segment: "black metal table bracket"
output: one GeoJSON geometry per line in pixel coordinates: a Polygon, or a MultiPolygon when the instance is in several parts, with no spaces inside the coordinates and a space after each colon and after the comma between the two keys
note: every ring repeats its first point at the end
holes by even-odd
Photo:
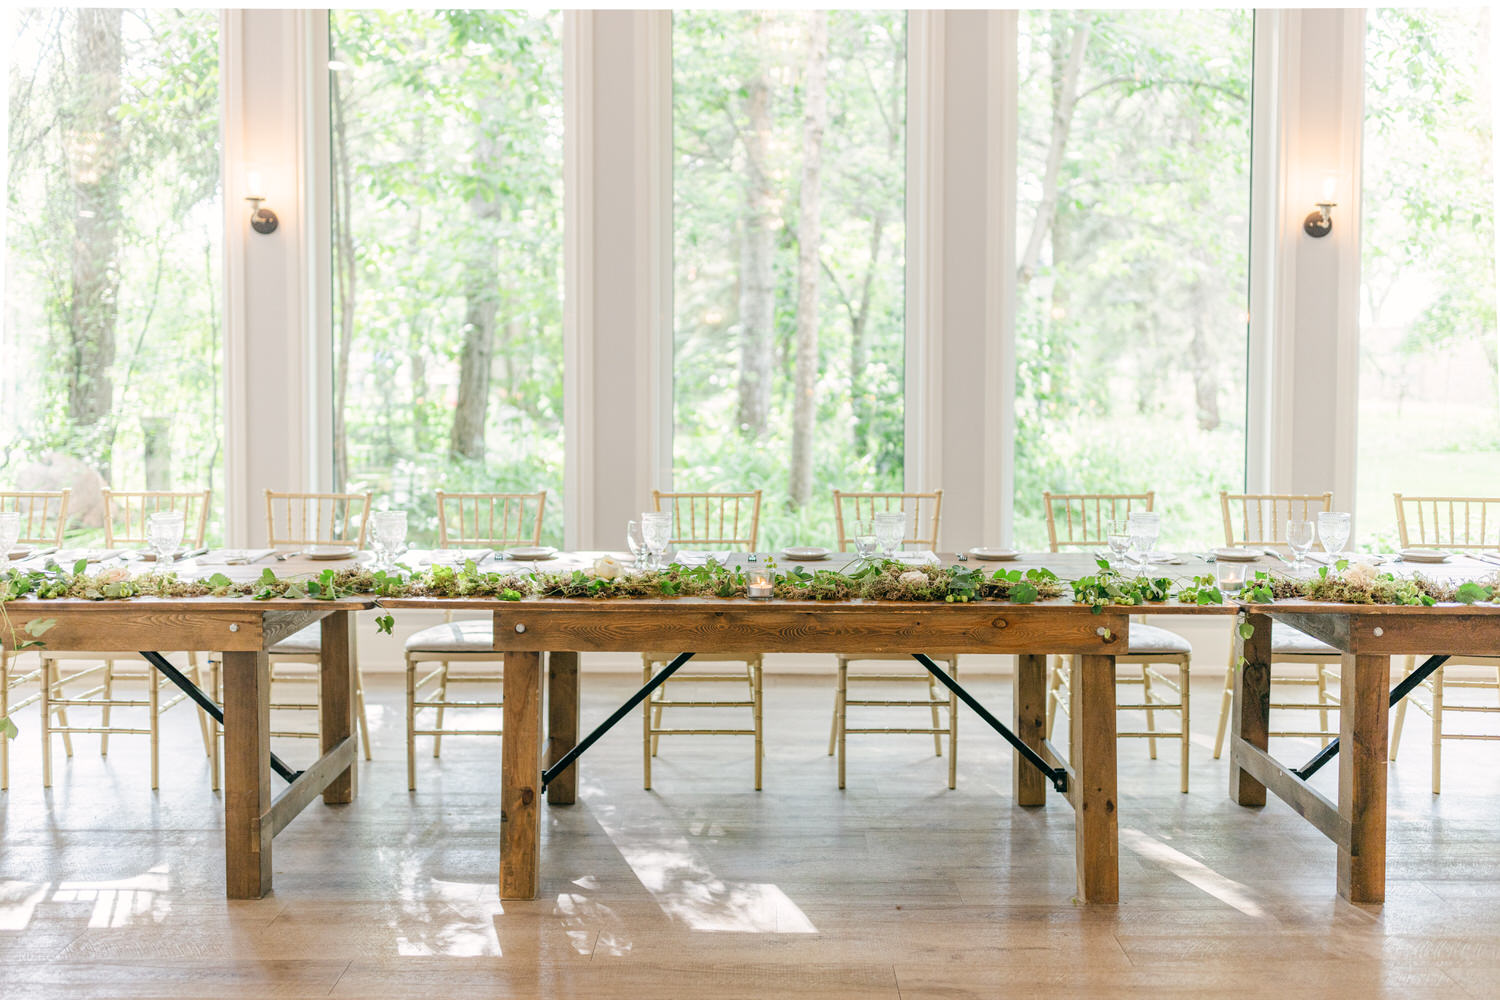
{"type": "Polygon", "coordinates": [[[993,729],[1015,748],[1025,761],[1043,773],[1051,782],[1058,792],[1066,794],[1068,787],[1067,773],[1064,769],[1051,767],[1037,751],[1023,742],[1020,738],[991,713],[956,681],[925,654],[913,652],[913,657],[940,682],[952,692],[993,729]]]}
{"type": "MultiPolygon", "coordinates": [[[[178,670],[158,652],[148,651],[141,651],[140,655],[158,671],[181,690],[222,726],[224,719],[222,708],[216,704],[195,684],[178,670]]],[[[294,770],[287,765],[275,754],[270,753],[270,766],[278,775],[288,782],[294,782],[303,772],[294,770]]]]}
{"type": "Polygon", "coordinates": [[[679,669],[690,660],[694,652],[679,653],[665,667],[618,708],[613,714],[567,752],[562,758],[542,772],[542,793],[546,792],[548,784],[571,765],[602,736],[663,684],[679,669]]]}
{"type": "MultiPolygon", "coordinates": [[[[1430,657],[1393,688],[1389,697],[1389,705],[1394,706],[1439,668],[1450,658],[1446,655],[1435,655],[1430,657]]],[[[1303,781],[1307,780],[1339,753],[1340,738],[1335,737],[1327,746],[1323,748],[1304,766],[1291,772],[1303,781]]]]}

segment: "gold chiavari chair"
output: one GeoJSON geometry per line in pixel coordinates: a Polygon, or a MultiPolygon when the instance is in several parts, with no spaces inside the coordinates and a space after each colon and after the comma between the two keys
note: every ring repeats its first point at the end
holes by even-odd
{"type": "MultiPolygon", "coordinates": [[[[271,548],[340,545],[360,549],[364,548],[373,493],[299,493],[277,492],[266,489],[267,543],[271,548]]],[[[271,670],[273,712],[316,712],[321,646],[321,623],[315,623],[276,643],[268,652],[271,670]],[[296,686],[300,690],[312,689],[314,699],[278,700],[276,687],[296,686]]],[[[356,649],[351,649],[356,679],[357,724],[365,760],[371,759],[369,728],[356,649]]],[[[271,737],[317,739],[318,730],[272,728],[271,737]]],[[[219,698],[221,664],[216,656],[209,661],[214,699],[219,698]]],[[[213,740],[213,788],[219,789],[219,740],[213,740]]]]}
{"type": "MultiPolygon", "coordinates": [[[[942,756],[942,736],[948,736],[948,788],[956,788],[957,699],[924,669],[850,673],[850,663],[881,661],[915,664],[908,654],[837,654],[837,679],[828,753],[838,757],[838,788],[845,788],[847,734],[931,734],[936,756],[942,756]],[[860,709],[893,708],[928,708],[930,715],[930,727],[860,725],[850,729],[847,716],[849,707],[860,709]],[[850,697],[850,684],[926,684],[925,697],[894,698],[862,696],[861,691],[850,697]],[[945,725],[942,713],[947,712],[945,725]]],[[[859,492],[833,491],[838,550],[849,551],[856,525],[872,522],[876,512],[901,511],[908,515],[903,547],[912,545],[935,552],[941,519],[942,489],[927,492],[859,492]]],[[[955,654],[930,657],[956,678],[958,671],[958,658],[955,654]]]]}
{"type": "MultiPolygon", "coordinates": [[[[1118,711],[1144,711],[1146,726],[1144,731],[1117,729],[1117,738],[1146,738],[1151,760],[1157,758],[1157,738],[1176,739],[1180,742],[1180,786],[1183,794],[1189,791],[1190,701],[1188,694],[1192,647],[1188,640],[1177,633],[1131,619],[1127,653],[1116,658],[1117,667],[1140,665],[1139,677],[1117,672],[1117,683],[1141,686],[1143,694],[1140,703],[1117,703],[1118,711]],[[1180,723],[1177,731],[1157,729],[1158,711],[1178,712],[1180,723]],[[1167,663],[1176,667],[1175,679],[1156,668],[1167,663]]],[[[1155,491],[1133,494],[1069,494],[1043,492],[1050,550],[1055,553],[1068,548],[1107,548],[1107,526],[1110,521],[1126,519],[1132,510],[1153,511],[1155,491]]],[[[1057,714],[1068,715],[1072,656],[1049,656],[1048,696],[1046,726],[1049,737],[1057,714]]]]}
{"type": "MultiPolygon", "coordinates": [[[[408,789],[415,791],[416,737],[433,736],[433,758],[439,758],[442,738],[446,735],[502,736],[502,729],[444,728],[446,710],[493,710],[503,708],[502,671],[474,673],[450,670],[450,663],[468,661],[497,663],[492,640],[493,615],[456,622],[449,611],[443,624],[419,630],[405,640],[408,789]],[[449,685],[488,685],[502,692],[493,701],[449,699],[449,685]],[[417,728],[419,711],[435,710],[435,721],[431,728],[417,728]],[[419,678],[416,665],[435,662],[436,667],[419,678]]],[[[446,493],[440,489],[436,493],[438,520],[438,544],[440,548],[488,548],[495,550],[540,543],[547,491],[531,493],[446,493]]]]}
{"type": "MultiPolygon", "coordinates": [[[[643,786],[652,788],[652,757],[656,755],[661,735],[751,735],[754,739],[754,788],[762,788],[763,740],[762,709],[762,654],[698,653],[692,664],[739,663],[743,669],[730,671],[696,670],[690,673],[679,672],[661,686],[643,704],[643,786]],[[751,728],[721,729],[691,727],[663,728],[663,712],[670,708],[751,709],[751,728]],[[747,684],[748,699],[669,698],[668,686],[726,683],[747,684]]],[[[653,510],[674,513],[674,545],[754,552],[757,543],[761,492],[652,492],[653,510]]],[[[650,680],[659,665],[667,664],[679,651],[643,651],[643,682],[650,680]]]]}
{"type": "MultiPolygon", "coordinates": [[[[22,514],[22,526],[18,544],[30,547],[61,547],[67,522],[70,488],[57,491],[0,491],[0,511],[14,511],[22,514]]],[[[38,656],[38,666],[20,673],[13,672],[21,654],[11,652],[9,642],[0,649],[0,719],[41,700],[43,668],[38,656]],[[36,683],[36,691],[12,699],[13,693],[36,683]]],[[[0,735],[0,791],[8,788],[8,741],[0,735]]],[[[65,706],[58,706],[54,712],[65,725],[67,719],[65,706]]],[[[71,738],[64,733],[64,746],[71,755],[71,738]]]]}
{"type": "MultiPolygon", "coordinates": [[[[95,657],[48,650],[42,653],[43,668],[49,680],[42,700],[46,706],[100,708],[100,721],[98,727],[51,725],[49,711],[42,712],[43,766],[43,787],[51,787],[51,738],[53,734],[99,733],[101,756],[107,756],[110,735],[149,735],[151,788],[159,788],[159,719],[162,714],[188,699],[181,692],[162,701],[161,694],[171,683],[134,655],[106,656],[103,661],[63,676],[59,663],[95,657]],[[131,709],[146,708],[147,727],[114,725],[112,718],[113,709],[131,709]],[[115,697],[116,684],[141,682],[145,685],[145,699],[115,697]],[[98,678],[98,683],[82,692],[67,692],[65,687],[98,678]]],[[[212,491],[120,491],[103,489],[105,549],[147,545],[147,518],[158,511],[182,511],[186,525],[183,542],[192,550],[203,546],[212,491]]],[[[213,721],[202,709],[197,709],[206,754],[212,757],[213,721]]],[[[201,687],[202,683],[197,651],[188,650],[186,676],[201,687]]],[[[71,748],[65,744],[66,753],[71,757],[71,748]]]]}
{"type": "MultiPolygon", "coordinates": [[[[1338,734],[1336,725],[1330,730],[1329,714],[1339,709],[1339,697],[1329,691],[1329,684],[1338,682],[1342,654],[1336,649],[1284,623],[1272,623],[1272,664],[1310,664],[1314,670],[1313,677],[1273,675],[1274,685],[1315,686],[1316,702],[1272,701],[1269,708],[1318,712],[1319,730],[1271,730],[1269,736],[1318,738],[1324,745],[1338,734]]],[[[1310,494],[1233,494],[1221,490],[1221,507],[1226,545],[1285,550],[1285,527],[1287,520],[1316,520],[1316,515],[1332,509],[1332,493],[1310,494]]],[[[1236,666],[1231,642],[1230,662],[1227,670],[1215,738],[1214,759],[1220,758],[1228,723],[1236,666]]]]}
{"type": "MultiPolygon", "coordinates": [[[[1441,778],[1442,740],[1500,740],[1500,735],[1443,731],[1443,721],[1448,713],[1500,714],[1500,657],[1467,656],[1449,660],[1419,686],[1428,696],[1425,705],[1414,692],[1396,705],[1389,754],[1391,762],[1396,760],[1408,701],[1431,718],[1431,769],[1432,794],[1440,794],[1441,778]],[[1493,692],[1497,698],[1496,706],[1448,700],[1449,691],[1472,689],[1493,692]],[[1493,679],[1447,674],[1452,666],[1479,667],[1494,673],[1493,679]]],[[[1394,497],[1399,538],[1402,549],[1449,550],[1475,552],[1500,552],[1500,497],[1405,496],[1397,492],[1394,497]]],[[[1410,675],[1419,658],[1405,656],[1405,672],[1410,675]]]]}

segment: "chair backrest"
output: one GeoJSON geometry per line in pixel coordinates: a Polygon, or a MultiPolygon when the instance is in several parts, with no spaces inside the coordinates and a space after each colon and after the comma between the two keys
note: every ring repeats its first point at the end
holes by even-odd
{"type": "Polygon", "coordinates": [[[373,493],[279,493],[266,489],[267,545],[274,547],[283,545],[352,544],[363,549],[373,493]]]}
{"type": "Polygon", "coordinates": [[[873,520],[874,513],[896,510],[907,514],[907,526],[903,545],[917,545],[927,550],[936,550],[941,516],[942,488],[929,492],[849,492],[834,490],[833,495],[838,546],[840,551],[848,551],[852,542],[854,524],[873,520]]]}
{"type": "Polygon", "coordinates": [[[1226,545],[1284,545],[1285,524],[1289,520],[1316,520],[1316,514],[1332,510],[1332,493],[1312,494],[1232,494],[1221,490],[1221,504],[1226,545]]]}
{"type": "Polygon", "coordinates": [[[1491,549],[1500,547],[1500,497],[1411,497],[1396,493],[1394,497],[1400,544],[1403,549],[1491,549]]]}
{"type": "Polygon", "coordinates": [[[683,545],[729,547],[753,552],[757,545],[761,491],[743,492],[666,492],[652,490],[653,509],[658,512],[670,511],[674,516],[672,544],[683,545]]]}
{"type": "Polygon", "coordinates": [[[19,511],[22,515],[22,529],[18,543],[29,545],[62,545],[71,489],[63,489],[58,491],[14,491],[0,492],[0,511],[19,511]]]}
{"type": "Polygon", "coordinates": [[[1107,544],[1107,526],[1109,522],[1126,519],[1132,510],[1154,511],[1154,491],[1132,494],[1080,493],[1055,493],[1044,491],[1044,506],[1050,550],[1057,553],[1064,548],[1096,547],[1107,544]]]}
{"type": "Polygon", "coordinates": [[[118,544],[146,544],[146,523],[148,515],[161,511],[182,511],[186,524],[183,542],[194,548],[201,547],[205,536],[211,490],[174,492],[154,491],[116,491],[105,488],[102,492],[105,508],[105,548],[112,548],[118,544]]]}
{"type": "Polygon", "coordinates": [[[533,493],[448,493],[436,490],[439,547],[470,546],[487,546],[497,548],[512,546],[539,546],[547,494],[545,490],[533,493]]]}

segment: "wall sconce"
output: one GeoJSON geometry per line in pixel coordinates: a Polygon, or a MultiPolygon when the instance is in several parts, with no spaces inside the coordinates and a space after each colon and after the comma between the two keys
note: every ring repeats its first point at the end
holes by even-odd
{"type": "Polygon", "coordinates": [[[1313,238],[1320,238],[1329,234],[1332,229],[1331,209],[1337,204],[1334,200],[1336,185],[1336,176],[1329,174],[1324,177],[1322,189],[1322,199],[1314,203],[1318,210],[1308,214],[1304,220],[1304,232],[1313,238]]]}
{"type": "Polygon", "coordinates": [[[250,193],[245,196],[252,206],[250,221],[252,229],[257,233],[266,234],[272,233],[277,229],[279,221],[274,211],[263,207],[261,203],[266,200],[259,171],[249,171],[247,175],[247,188],[250,193]]]}

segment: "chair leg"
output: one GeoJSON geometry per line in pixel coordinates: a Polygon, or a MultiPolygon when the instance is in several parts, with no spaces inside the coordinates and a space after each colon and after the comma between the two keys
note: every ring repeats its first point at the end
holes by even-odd
{"type": "MultiPolygon", "coordinates": [[[[1155,721],[1155,709],[1151,707],[1154,703],[1151,682],[1151,664],[1142,664],[1143,703],[1147,706],[1144,711],[1147,731],[1154,734],[1156,730],[1155,721]]],[[[1153,735],[1148,738],[1149,759],[1157,760],[1157,738],[1153,735]]]]}
{"type": "Polygon", "coordinates": [[[1235,672],[1238,668],[1232,651],[1230,663],[1225,676],[1225,685],[1222,693],[1213,754],[1213,759],[1220,759],[1232,702],[1235,672]]]}
{"type": "Polygon", "coordinates": [[[412,654],[408,653],[406,659],[406,756],[408,783],[408,791],[415,791],[415,705],[415,663],[412,654]]]}
{"type": "Polygon", "coordinates": [[[754,787],[756,791],[762,790],[763,752],[764,747],[763,736],[763,666],[758,660],[752,667],[753,677],[752,687],[754,740],[754,787]]]}
{"type": "Polygon", "coordinates": [[[841,659],[838,668],[838,698],[839,712],[837,762],[838,789],[845,789],[845,777],[847,706],[847,661],[841,659]]]}
{"type": "MultiPolygon", "coordinates": [[[[214,737],[211,717],[200,707],[194,706],[197,712],[206,756],[212,757],[212,744],[214,737]]],[[[195,685],[202,689],[202,674],[198,664],[196,652],[189,651],[188,656],[190,668],[188,675],[195,685]]]]}
{"type": "Polygon", "coordinates": [[[1057,706],[1057,695],[1061,685],[1060,656],[1048,656],[1047,661],[1048,667],[1047,698],[1045,728],[1046,737],[1050,739],[1052,734],[1057,706]]]}
{"type": "MultiPolygon", "coordinates": [[[[446,704],[446,695],[449,679],[449,661],[440,661],[439,687],[434,691],[435,699],[440,703],[436,711],[436,722],[435,729],[441,731],[444,723],[446,704]]],[[[440,757],[441,735],[434,735],[433,754],[434,759],[440,757]]]]}
{"type": "MultiPolygon", "coordinates": [[[[1402,734],[1407,703],[1407,698],[1402,698],[1395,707],[1391,738],[1389,742],[1389,760],[1394,763],[1397,759],[1397,755],[1402,734]]],[[[1405,661],[1406,668],[1402,678],[1409,676],[1414,667],[1415,656],[1406,656],[1405,661]]]]}
{"type": "Polygon", "coordinates": [[[1432,679],[1432,769],[1432,795],[1440,795],[1440,785],[1443,697],[1443,680],[1445,669],[1440,667],[1434,673],[1432,679]]]}
{"type": "Polygon", "coordinates": [[[159,788],[159,730],[159,703],[160,687],[153,676],[147,673],[147,691],[149,727],[151,788],[156,792],[159,788]]]}
{"type": "MultiPolygon", "coordinates": [[[[828,755],[833,756],[836,751],[836,744],[838,736],[842,696],[842,692],[838,690],[836,685],[835,698],[830,729],[830,736],[828,750],[828,755]]],[[[843,656],[837,658],[837,663],[842,663],[843,656]]]]}
{"type": "Polygon", "coordinates": [[[1187,795],[1189,788],[1190,711],[1190,658],[1185,656],[1179,663],[1181,742],[1181,792],[1187,795]]]}
{"type": "Polygon", "coordinates": [[[928,698],[930,704],[931,722],[934,743],[935,755],[941,757],[942,753],[941,735],[938,731],[942,725],[939,712],[939,694],[936,681],[932,674],[927,674],[928,698]]]}
{"type": "Polygon", "coordinates": [[[40,725],[42,757],[42,776],[44,789],[51,787],[51,723],[52,708],[51,704],[52,678],[57,662],[44,657],[41,664],[40,714],[40,725]]]}
{"type": "Polygon", "coordinates": [[[1319,706],[1320,731],[1324,734],[1321,738],[1321,746],[1326,747],[1330,741],[1328,734],[1329,729],[1327,703],[1328,705],[1327,676],[1324,663],[1317,663],[1315,667],[1317,694],[1317,699],[1319,706]]]}
{"type": "MultiPolygon", "coordinates": [[[[0,720],[8,717],[9,708],[8,704],[10,687],[9,668],[9,650],[5,647],[0,647],[0,720]]],[[[8,790],[8,748],[9,740],[4,734],[0,734],[0,791],[8,790]]]]}
{"type": "MultiPolygon", "coordinates": [[[[949,738],[948,771],[948,788],[952,790],[956,789],[956,746],[958,722],[957,697],[951,690],[948,694],[948,734],[949,738]]],[[[958,662],[956,656],[949,664],[950,673],[956,680],[958,676],[958,662]]]]}
{"type": "Polygon", "coordinates": [[[372,760],[370,732],[363,690],[362,673],[356,664],[355,669],[357,682],[356,697],[359,730],[363,748],[364,757],[366,761],[372,760]]]}
{"type": "MultiPolygon", "coordinates": [[[[661,703],[667,697],[667,682],[664,682],[657,690],[650,702],[652,706],[652,727],[659,730],[662,726],[664,707],[661,703]]],[[[653,733],[650,739],[650,752],[652,756],[657,755],[659,748],[659,735],[653,733]]],[[[649,667],[646,673],[646,681],[650,680],[650,672],[649,667]]]]}
{"type": "MultiPolygon", "coordinates": [[[[642,705],[643,717],[643,789],[650,790],[652,781],[651,770],[653,743],[652,729],[653,725],[652,703],[654,696],[647,699],[642,705]]],[[[646,663],[643,667],[643,685],[649,682],[651,673],[650,664],[646,663]]]]}
{"type": "MultiPolygon", "coordinates": [[[[212,734],[210,756],[211,782],[211,791],[220,792],[220,770],[221,766],[220,755],[220,727],[217,720],[209,719],[212,734]]],[[[210,697],[217,705],[222,705],[220,698],[220,666],[218,657],[211,655],[209,659],[210,685],[210,697]]]]}
{"type": "MultiPolygon", "coordinates": [[[[103,702],[101,722],[101,729],[108,730],[110,726],[111,716],[111,702],[113,695],[114,669],[115,660],[106,658],[103,675],[103,702]]],[[[100,734],[100,753],[101,757],[107,756],[109,735],[107,731],[100,734]]]]}

